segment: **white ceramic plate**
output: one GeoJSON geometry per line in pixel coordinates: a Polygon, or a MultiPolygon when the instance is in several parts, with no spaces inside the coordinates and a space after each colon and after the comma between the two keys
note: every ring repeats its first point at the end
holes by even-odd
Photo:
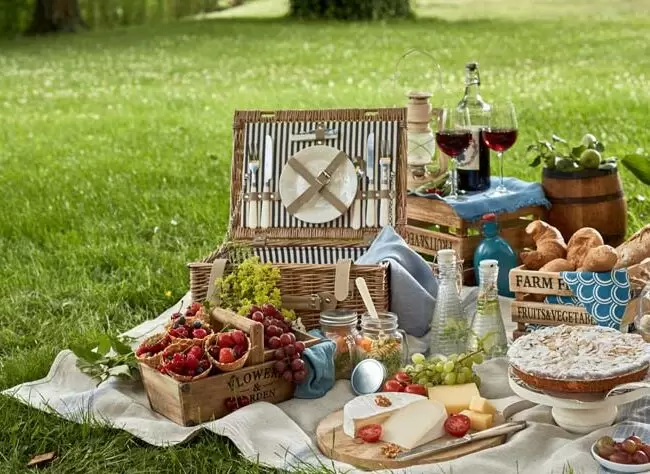
{"type": "MultiPolygon", "coordinates": [[[[333,173],[327,189],[335,196],[349,209],[357,192],[358,182],[355,168],[350,160],[346,159],[333,173]]],[[[342,213],[318,193],[306,203],[295,213],[294,217],[305,222],[316,224],[328,222],[339,217],[342,213]]],[[[313,176],[318,176],[332,161],[341,150],[322,145],[316,145],[302,150],[295,154],[294,158],[307,168],[313,176]]],[[[306,191],[310,186],[306,180],[289,165],[285,165],[280,176],[279,190],[282,203],[285,208],[306,191]]]]}
{"type": "MultiPolygon", "coordinates": [[[[607,460],[603,458],[598,455],[595,448],[596,442],[591,446],[591,452],[594,459],[598,462],[604,467],[610,470],[615,472],[628,473],[639,473],[650,472],[650,463],[642,464],[625,464],[617,463],[607,460]]],[[[620,442],[624,439],[615,439],[616,442],[620,442]]]]}

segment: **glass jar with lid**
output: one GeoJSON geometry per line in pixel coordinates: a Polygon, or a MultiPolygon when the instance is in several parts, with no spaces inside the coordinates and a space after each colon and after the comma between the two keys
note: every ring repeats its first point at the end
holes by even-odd
{"type": "Polygon", "coordinates": [[[320,327],[325,337],[331,340],[336,344],[336,348],[334,356],[335,374],[335,379],[349,379],[358,359],[355,348],[355,344],[358,339],[359,333],[357,328],[358,320],[358,316],[356,312],[343,309],[322,312],[320,316],[320,327]]]}
{"type": "Polygon", "coordinates": [[[398,318],[396,314],[388,312],[378,312],[378,318],[374,318],[367,313],[362,316],[361,323],[361,333],[357,341],[357,350],[359,355],[359,359],[365,359],[369,358],[374,359],[382,363],[386,370],[386,379],[390,378],[402,368],[407,362],[408,352],[408,348],[404,331],[398,329],[398,318]]]}
{"type": "Polygon", "coordinates": [[[634,324],[637,332],[642,335],[643,339],[647,342],[650,342],[650,282],[645,285],[645,286],[640,295],[637,314],[635,318],[634,324]]]}

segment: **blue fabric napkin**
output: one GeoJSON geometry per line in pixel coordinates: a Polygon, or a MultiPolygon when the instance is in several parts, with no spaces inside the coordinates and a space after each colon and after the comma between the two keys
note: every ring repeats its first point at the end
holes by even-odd
{"type": "Polygon", "coordinates": [[[305,350],[302,357],[305,362],[307,369],[307,376],[303,382],[296,385],[294,392],[294,398],[311,399],[320,398],[326,394],[335,384],[335,375],[334,356],[336,345],[334,342],[324,337],[324,334],[318,330],[313,330],[308,333],[315,337],[322,338],[319,342],[305,350]]]}
{"type": "Polygon", "coordinates": [[[429,326],[437,295],[437,282],[432,272],[431,266],[419,255],[407,246],[405,241],[396,233],[392,227],[385,227],[376,238],[366,253],[354,263],[359,264],[377,264],[385,262],[389,262],[390,280],[390,291],[391,311],[398,315],[400,328],[410,335],[417,337],[423,337],[429,330],[429,326]]]}
{"type": "Polygon", "coordinates": [[[548,296],[545,302],[553,304],[562,304],[574,306],[583,306],[599,326],[605,326],[619,330],[627,305],[631,298],[629,277],[626,268],[609,272],[562,272],[560,275],[572,292],[574,296],[548,296]]]}
{"type": "Polygon", "coordinates": [[[503,196],[487,196],[486,194],[495,189],[499,183],[499,177],[492,177],[490,190],[476,193],[468,193],[464,195],[466,199],[462,201],[450,201],[437,195],[424,193],[419,189],[409,194],[440,200],[445,200],[461,218],[470,221],[479,220],[485,213],[504,213],[513,212],[524,207],[541,205],[550,208],[551,204],[546,198],[540,183],[527,182],[514,178],[504,178],[504,186],[513,193],[503,196]]]}

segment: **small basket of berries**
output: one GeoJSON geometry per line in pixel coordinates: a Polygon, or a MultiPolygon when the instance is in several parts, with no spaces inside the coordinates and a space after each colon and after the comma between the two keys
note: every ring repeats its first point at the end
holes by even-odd
{"type": "Polygon", "coordinates": [[[171,336],[167,333],[157,333],[151,336],[150,336],[143,340],[135,351],[136,357],[140,362],[144,363],[153,368],[157,368],[161,366],[162,362],[162,351],[172,343],[171,336]]]}
{"type": "Polygon", "coordinates": [[[181,340],[165,348],[162,354],[162,364],[159,371],[180,382],[189,382],[201,379],[206,377],[210,374],[211,366],[210,362],[202,346],[197,344],[192,340],[181,340]]]}
{"type": "Polygon", "coordinates": [[[235,330],[222,332],[211,334],[205,339],[204,348],[208,359],[212,366],[223,372],[230,372],[244,367],[251,349],[251,344],[250,340],[242,330],[235,330]]]}
{"type": "Polygon", "coordinates": [[[173,323],[168,332],[171,338],[172,342],[177,342],[180,340],[190,340],[197,345],[203,345],[205,339],[214,332],[206,321],[199,318],[190,318],[181,316],[173,323]]]}

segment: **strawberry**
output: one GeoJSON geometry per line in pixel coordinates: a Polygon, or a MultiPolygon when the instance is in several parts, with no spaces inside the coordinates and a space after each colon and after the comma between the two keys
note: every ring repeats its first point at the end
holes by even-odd
{"type": "Polygon", "coordinates": [[[232,348],[226,347],[224,347],[220,349],[219,354],[219,362],[225,364],[231,363],[235,361],[236,359],[232,348]]]}
{"type": "Polygon", "coordinates": [[[233,340],[233,338],[230,332],[225,332],[227,333],[220,333],[218,337],[218,343],[219,347],[224,348],[232,348],[235,344],[233,340]]]}
{"type": "Polygon", "coordinates": [[[243,331],[239,330],[235,330],[231,332],[231,334],[232,338],[235,345],[244,345],[246,342],[246,337],[243,331]]]}
{"type": "Polygon", "coordinates": [[[192,355],[198,359],[202,359],[204,352],[201,346],[193,346],[189,351],[188,355],[192,355]]]}

